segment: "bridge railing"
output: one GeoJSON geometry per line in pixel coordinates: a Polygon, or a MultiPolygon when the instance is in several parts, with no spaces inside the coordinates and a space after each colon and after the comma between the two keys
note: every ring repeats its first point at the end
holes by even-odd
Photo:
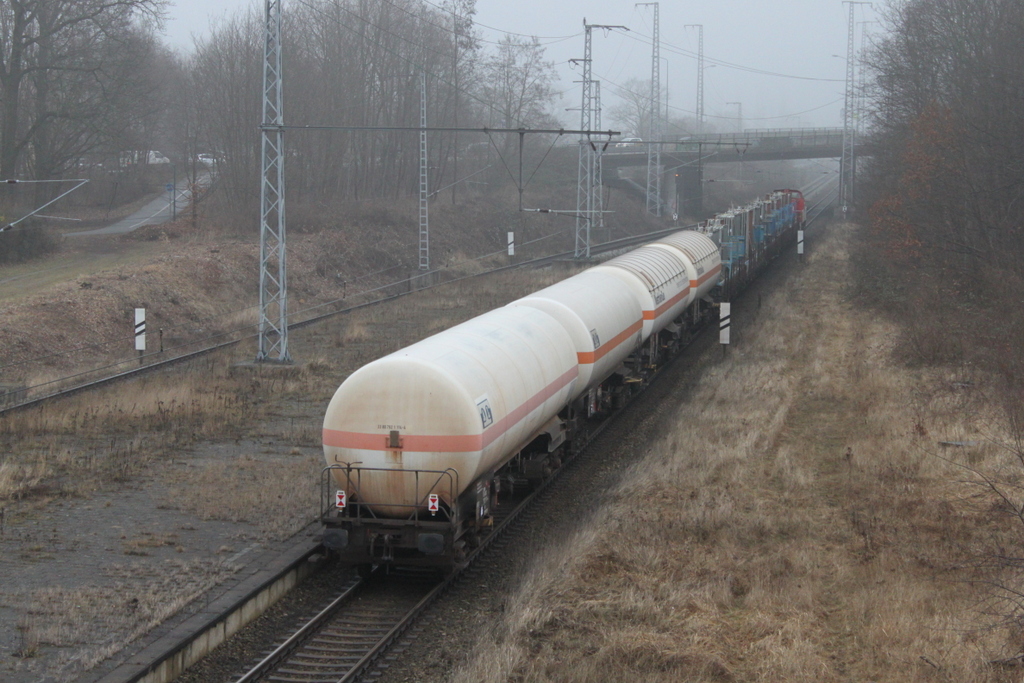
{"type": "Polygon", "coordinates": [[[685,137],[678,140],[679,144],[696,145],[700,143],[753,143],[758,140],[777,139],[788,139],[801,144],[825,144],[842,138],[843,128],[793,128],[791,129],[747,129],[738,133],[705,134],[685,137]]]}
{"type": "Polygon", "coordinates": [[[734,145],[738,148],[742,147],[750,151],[773,152],[796,148],[833,146],[841,144],[843,133],[843,128],[792,128],[790,129],[748,129],[738,133],[709,134],[698,136],[690,136],[678,140],[675,146],[675,151],[684,152],[712,151],[734,145]]]}

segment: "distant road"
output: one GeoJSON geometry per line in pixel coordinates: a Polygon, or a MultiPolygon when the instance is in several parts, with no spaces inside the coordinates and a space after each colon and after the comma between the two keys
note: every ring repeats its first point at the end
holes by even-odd
{"type": "MultiPolygon", "coordinates": [[[[148,203],[139,210],[109,226],[92,230],[66,233],[67,237],[125,234],[145,225],[155,225],[171,221],[173,210],[169,190],[157,198],[148,203]]],[[[175,189],[178,212],[182,211],[187,205],[187,180],[179,181],[175,189]]],[[[198,177],[198,183],[203,187],[209,186],[211,177],[209,172],[201,172],[198,177]]]]}

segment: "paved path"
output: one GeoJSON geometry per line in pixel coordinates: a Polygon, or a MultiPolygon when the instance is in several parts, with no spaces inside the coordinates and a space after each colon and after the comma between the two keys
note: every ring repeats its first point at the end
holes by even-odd
{"type": "MultiPolygon", "coordinates": [[[[142,226],[160,224],[172,220],[172,205],[169,190],[132,214],[109,226],[92,230],[66,233],[70,237],[122,234],[130,232],[142,226]]],[[[175,189],[177,208],[179,213],[187,207],[187,179],[178,182],[175,189]]],[[[204,188],[209,186],[212,176],[207,172],[201,172],[198,178],[198,183],[204,188]]]]}

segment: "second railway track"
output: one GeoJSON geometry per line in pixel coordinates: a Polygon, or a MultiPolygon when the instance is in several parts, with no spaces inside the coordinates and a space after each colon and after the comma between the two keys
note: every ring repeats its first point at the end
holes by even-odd
{"type": "MultiPolygon", "coordinates": [[[[463,575],[459,573],[443,581],[431,583],[421,575],[402,575],[376,578],[377,583],[361,582],[351,591],[362,590],[363,605],[350,598],[345,608],[339,608],[329,619],[322,614],[313,619],[255,667],[237,679],[237,683],[252,683],[259,680],[278,681],[285,683],[311,683],[315,681],[351,682],[356,680],[385,653],[432,603],[463,575]],[[392,611],[402,595],[410,604],[404,615],[392,611]],[[376,634],[381,637],[371,644],[376,634]]],[[[469,567],[518,520],[522,521],[524,512],[559,481],[559,475],[570,469],[586,456],[587,448],[603,431],[615,424],[620,415],[638,410],[635,399],[612,418],[597,425],[587,434],[586,442],[581,451],[563,466],[556,476],[509,509],[480,547],[469,556],[469,567]]],[[[689,341],[671,363],[660,370],[651,386],[655,385],[675,362],[687,356],[687,351],[696,341],[709,336],[705,330],[689,341]]],[[[821,215],[825,203],[809,207],[810,223],[821,215]]]]}

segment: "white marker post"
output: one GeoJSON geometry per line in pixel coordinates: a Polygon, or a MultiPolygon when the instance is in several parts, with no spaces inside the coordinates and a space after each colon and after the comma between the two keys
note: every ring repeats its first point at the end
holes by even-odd
{"type": "Polygon", "coordinates": [[[797,230],[797,253],[802,257],[804,254],[804,230],[797,230]]]}
{"type": "Polygon", "coordinates": [[[723,301],[720,305],[720,319],[719,323],[720,331],[720,343],[723,349],[723,355],[725,354],[730,342],[731,310],[731,304],[723,301]]]}
{"type": "Polygon", "coordinates": [[[140,366],[143,362],[143,356],[146,348],[145,339],[145,308],[135,308],[135,348],[139,353],[140,366]]]}
{"type": "Polygon", "coordinates": [[[510,231],[507,233],[508,243],[508,256],[514,256],[515,251],[514,232],[510,231]]]}

